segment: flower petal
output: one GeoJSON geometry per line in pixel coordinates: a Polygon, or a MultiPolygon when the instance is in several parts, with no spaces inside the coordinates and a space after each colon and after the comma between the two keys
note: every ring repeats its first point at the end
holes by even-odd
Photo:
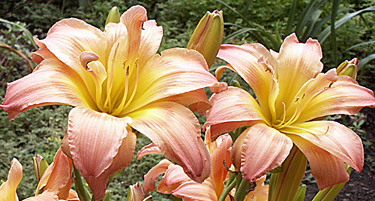
{"type": "Polygon", "coordinates": [[[233,166],[237,169],[235,170],[240,170],[241,168],[241,164],[243,148],[244,147],[243,144],[245,140],[247,135],[245,134],[241,135],[234,141],[233,147],[231,153],[231,158],[233,166]]]}
{"type": "Polygon", "coordinates": [[[58,22],[51,27],[45,39],[38,41],[38,45],[43,44],[47,47],[49,51],[53,53],[56,57],[68,66],[76,71],[80,75],[84,74],[85,69],[80,65],[79,57],[83,51],[91,51],[96,53],[100,57],[99,60],[101,63],[105,63],[105,57],[107,50],[106,40],[103,33],[100,29],[94,27],[79,19],[69,18],[71,19],[64,19],[58,22]]]}
{"type": "Polygon", "coordinates": [[[161,101],[168,101],[175,102],[181,104],[185,106],[189,106],[189,108],[193,111],[197,111],[202,114],[204,114],[207,110],[211,108],[211,105],[207,97],[206,93],[204,89],[200,89],[192,91],[165,98],[161,101]]]}
{"type": "Polygon", "coordinates": [[[69,191],[72,185],[72,181],[71,177],[73,165],[72,161],[59,149],[56,154],[54,160],[53,164],[50,166],[53,166],[52,171],[48,178],[48,183],[47,181],[45,188],[44,186],[44,191],[54,192],[57,196],[58,194],[59,199],[66,199],[69,195],[69,191]]]}
{"type": "Polygon", "coordinates": [[[230,150],[232,143],[232,139],[229,134],[225,134],[227,135],[220,136],[215,142],[220,142],[220,143],[215,151],[211,154],[212,162],[212,168],[213,166],[211,177],[217,197],[220,197],[224,189],[224,182],[228,175],[228,172],[227,167],[230,167],[232,162],[231,161],[231,150],[230,150]]]}
{"type": "Polygon", "coordinates": [[[93,177],[93,176],[86,177],[86,180],[89,185],[91,190],[92,190],[96,200],[100,200],[104,198],[107,186],[108,181],[110,176],[128,166],[132,160],[134,155],[136,142],[136,134],[132,132],[130,127],[127,127],[127,129],[128,135],[124,138],[116,156],[113,158],[113,162],[112,163],[104,172],[97,177],[93,177]]]}
{"type": "Polygon", "coordinates": [[[16,192],[18,186],[22,179],[23,175],[22,170],[22,166],[18,161],[17,159],[13,159],[11,163],[11,168],[9,171],[8,176],[8,180],[1,185],[0,188],[0,193],[4,201],[18,201],[18,198],[16,192]]]}
{"type": "Polygon", "coordinates": [[[57,201],[59,200],[58,196],[53,192],[47,191],[43,193],[34,197],[31,197],[24,200],[25,201],[57,201]]]}
{"type": "Polygon", "coordinates": [[[137,5],[132,7],[125,12],[121,17],[121,22],[126,26],[128,33],[128,41],[129,47],[128,51],[130,55],[131,56],[127,59],[132,63],[135,61],[138,51],[141,39],[142,25],[147,19],[147,12],[145,8],[141,6],[137,5]]]}
{"type": "Polygon", "coordinates": [[[321,93],[317,94],[306,106],[302,112],[299,118],[298,122],[302,122],[310,120],[318,117],[325,116],[333,114],[344,114],[353,115],[360,111],[364,107],[375,107],[375,99],[373,91],[359,85],[355,81],[350,81],[344,77],[339,77],[338,80],[325,88],[323,88],[321,93]]]}
{"type": "MultiPolygon", "coordinates": [[[[120,116],[122,115],[126,116],[126,114],[135,110],[151,102],[177,95],[182,94],[204,88],[205,87],[210,86],[217,82],[214,76],[205,70],[203,66],[207,65],[204,59],[204,57],[194,50],[189,50],[182,48],[175,48],[163,51],[161,55],[154,55],[140,71],[139,74],[139,81],[137,91],[132,102],[120,116]]],[[[197,102],[193,97],[188,105],[197,102]]]]}
{"type": "Polygon", "coordinates": [[[149,59],[155,54],[156,54],[160,46],[163,35],[163,29],[161,26],[157,26],[157,24],[155,20],[149,20],[143,23],[143,27],[141,35],[141,40],[139,46],[138,57],[140,62],[140,66],[144,66],[149,59]]]}
{"type": "Polygon", "coordinates": [[[334,156],[339,159],[347,163],[359,172],[362,170],[364,163],[364,152],[362,142],[359,136],[354,132],[350,129],[336,122],[330,121],[313,121],[299,124],[295,124],[292,128],[286,128],[282,130],[282,132],[291,133],[290,137],[297,135],[305,140],[326,151],[334,156]]]}
{"type": "Polygon", "coordinates": [[[283,134],[276,130],[264,124],[259,123],[245,130],[241,135],[246,135],[243,145],[241,165],[241,170],[245,179],[251,182],[255,181],[271,170],[282,164],[282,163],[287,157],[293,145],[292,140],[283,134]]]}
{"type": "Polygon", "coordinates": [[[80,171],[85,178],[90,176],[97,177],[106,169],[110,166],[113,161],[113,159],[117,154],[120,146],[124,138],[128,135],[127,126],[127,120],[114,117],[104,113],[100,113],[83,107],[77,107],[72,109],[69,115],[68,137],[71,155],[76,168],[80,171]]]}
{"type": "Polygon", "coordinates": [[[333,185],[349,181],[349,175],[346,171],[345,165],[343,161],[332,154],[319,147],[297,135],[290,135],[290,137],[296,145],[306,156],[310,164],[311,169],[311,173],[315,176],[320,190],[333,185]]]}
{"type": "Polygon", "coordinates": [[[146,175],[144,177],[144,187],[145,195],[148,196],[150,192],[156,190],[156,182],[158,178],[161,174],[165,173],[169,166],[170,165],[174,164],[173,163],[165,159],[162,159],[157,165],[150,169],[146,175]]]}
{"type": "Polygon", "coordinates": [[[184,183],[181,185],[175,190],[172,193],[174,196],[184,198],[185,201],[217,201],[218,199],[215,193],[214,189],[214,185],[210,178],[201,183],[197,183],[193,181],[189,181],[184,183]]]}
{"type": "Polygon", "coordinates": [[[128,115],[133,119],[131,126],[151,139],[156,144],[166,157],[178,163],[183,167],[186,174],[196,181],[201,182],[209,176],[211,172],[211,159],[207,149],[204,144],[201,138],[200,127],[199,123],[194,114],[187,108],[179,104],[171,102],[155,102],[136,111],[128,115]]]}
{"type": "Polygon", "coordinates": [[[182,167],[178,165],[170,164],[172,165],[169,165],[160,183],[158,188],[158,192],[164,193],[167,194],[172,194],[173,191],[181,185],[186,182],[191,181],[191,180],[184,172],[182,167]]]}
{"type": "Polygon", "coordinates": [[[236,45],[222,45],[220,50],[218,54],[218,57],[227,61],[230,65],[229,67],[233,68],[252,88],[257,96],[261,106],[264,108],[268,108],[268,96],[269,96],[271,87],[274,82],[272,77],[273,71],[269,66],[264,63],[260,63],[258,59],[269,61],[270,65],[275,64],[274,58],[271,54],[263,45],[259,44],[249,44],[247,45],[238,46],[236,45]]]}
{"type": "Polygon", "coordinates": [[[7,91],[4,101],[0,106],[4,111],[8,112],[10,120],[13,120],[19,113],[38,106],[56,104],[91,107],[95,109],[96,107],[92,101],[81,79],[77,77],[75,73],[56,59],[49,59],[43,61],[34,72],[20,79],[8,84],[7,91]]]}
{"type": "Polygon", "coordinates": [[[278,56],[277,65],[275,73],[277,79],[279,84],[280,93],[278,99],[282,101],[287,105],[291,103],[294,96],[306,82],[312,78],[316,77],[323,69],[323,64],[319,61],[322,57],[322,52],[320,44],[317,40],[310,39],[305,43],[299,43],[297,36],[293,34],[285,38],[285,39],[280,49],[280,52],[278,56]]]}
{"type": "Polygon", "coordinates": [[[203,128],[211,127],[212,140],[215,140],[220,134],[231,131],[237,128],[244,126],[249,126],[258,121],[262,121],[265,119],[262,113],[262,110],[259,105],[257,101],[249,93],[242,89],[235,87],[230,87],[225,91],[213,95],[210,100],[212,107],[207,113],[207,120],[203,128]]]}
{"type": "Polygon", "coordinates": [[[138,156],[137,160],[139,160],[143,157],[150,154],[163,154],[160,150],[158,146],[153,143],[152,143],[148,145],[147,145],[140,150],[138,152],[138,156]]]}

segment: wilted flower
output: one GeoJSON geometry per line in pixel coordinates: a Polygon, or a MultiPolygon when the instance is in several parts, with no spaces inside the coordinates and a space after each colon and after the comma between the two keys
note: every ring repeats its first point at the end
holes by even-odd
{"type": "Polygon", "coordinates": [[[322,54],[320,45],[317,40],[310,39],[305,43],[300,43],[293,33],[286,38],[280,49],[280,53],[269,51],[261,44],[229,45],[223,45],[217,56],[227,61],[231,65],[218,69],[217,77],[221,76],[223,69],[230,68],[239,74],[251,87],[254,91],[257,99],[241,88],[231,87],[227,90],[212,96],[210,100],[213,106],[208,112],[205,127],[210,127],[213,140],[221,134],[245,126],[249,126],[237,139],[233,147],[233,162],[236,168],[240,170],[246,180],[253,181],[280,165],[287,157],[294,143],[306,156],[310,164],[312,173],[316,178],[320,189],[350,180],[346,171],[344,161],[358,171],[362,170],[364,162],[364,153],[361,139],[350,129],[336,122],[321,120],[321,117],[333,114],[355,114],[363,107],[375,105],[375,98],[372,91],[359,85],[355,80],[347,76],[337,76],[335,68],[322,74],[323,65],[320,61],[322,54]]]}
{"type": "Polygon", "coordinates": [[[45,40],[35,40],[41,49],[31,55],[33,60],[39,64],[33,73],[8,85],[6,96],[1,108],[8,113],[11,121],[21,112],[38,106],[54,104],[70,105],[74,106],[69,115],[69,123],[67,131],[68,149],[75,165],[85,178],[98,201],[104,197],[109,176],[124,168],[131,162],[134,153],[136,136],[132,128],[146,135],[157,145],[166,157],[181,164],[187,174],[195,180],[201,182],[209,176],[211,164],[208,152],[201,139],[200,125],[193,113],[185,106],[197,103],[209,104],[205,93],[200,90],[217,82],[214,76],[204,69],[208,68],[203,56],[196,51],[178,48],[163,51],[161,55],[157,54],[162,36],[162,28],[156,25],[155,20],[147,20],[146,10],[140,6],[133,6],[121,16],[121,23],[107,23],[104,32],[80,20],[72,18],[59,21],[49,31],[45,40]]]}

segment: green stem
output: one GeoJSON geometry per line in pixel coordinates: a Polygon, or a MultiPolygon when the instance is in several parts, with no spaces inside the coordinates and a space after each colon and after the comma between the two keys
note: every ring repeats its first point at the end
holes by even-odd
{"type": "Polygon", "coordinates": [[[272,173],[271,179],[270,186],[271,191],[269,195],[269,201],[286,200],[294,200],[298,191],[300,185],[304,176],[307,164],[307,160],[303,153],[294,145],[288,157],[283,163],[281,172],[277,173],[272,173]]]}
{"type": "Polygon", "coordinates": [[[74,166],[74,179],[76,190],[79,196],[79,199],[82,201],[90,201],[91,199],[89,195],[87,193],[85,188],[83,184],[82,178],[80,173],[74,166]]]}
{"type": "MultiPolygon", "coordinates": [[[[330,187],[324,189],[318,192],[318,193],[314,198],[312,201],[333,201],[335,198],[340,192],[343,188],[345,186],[346,182],[343,182],[330,187]]],[[[346,163],[346,170],[350,176],[352,168],[348,165],[346,163]]]]}
{"type": "Polygon", "coordinates": [[[225,201],[226,198],[230,192],[236,185],[236,175],[234,173],[230,173],[230,176],[226,185],[225,186],[225,187],[219,199],[219,201],[225,201]]]}
{"type": "Polygon", "coordinates": [[[248,190],[250,182],[244,179],[242,179],[241,183],[237,189],[236,188],[235,199],[237,201],[243,201],[246,196],[249,192],[249,190],[248,190]]]}

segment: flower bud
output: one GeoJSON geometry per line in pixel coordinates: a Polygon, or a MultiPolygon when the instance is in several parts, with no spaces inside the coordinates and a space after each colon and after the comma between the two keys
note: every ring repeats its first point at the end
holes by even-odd
{"type": "Polygon", "coordinates": [[[120,21],[120,13],[117,7],[115,5],[110,11],[107,17],[107,19],[105,25],[106,25],[111,22],[114,23],[119,23],[120,21]]]}
{"type": "Polygon", "coordinates": [[[356,80],[358,69],[359,60],[356,58],[355,58],[350,61],[347,61],[347,60],[341,63],[337,69],[337,73],[339,76],[343,76],[343,75],[351,77],[356,80]]]}
{"type": "Polygon", "coordinates": [[[41,156],[37,154],[35,157],[33,157],[34,168],[37,180],[37,182],[39,182],[41,177],[42,177],[45,171],[49,166],[46,160],[41,156]]]}
{"type": "Polygon", "coordinates": [[[142,184],[139,182],[138,181],[135,185],[131,185],[129,188],[127,201],[138,201],[151,200],[151,197],[144,198],[144,193],[142,184]]]}
{"type": "Polygon", "coordinates": [[[224,31],[224,23],[222,11],[215,10],[213,13],[207,12],[202,18],[196,28],[188,44],[187,48],[196,50],[202,54],[206,60],[209,67],[212,65],[220,48],[223,39],[224,31]]]}

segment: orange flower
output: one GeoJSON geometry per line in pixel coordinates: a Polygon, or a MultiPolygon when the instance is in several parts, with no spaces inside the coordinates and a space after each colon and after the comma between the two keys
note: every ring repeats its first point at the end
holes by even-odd
{"type": "MultiPolygon", "coordinates": [[[[209,178],[208,178],[202,183],[198,183],[192,180],[184,173],[182,168],[178,165],[176,165],[167,160],[163,160],[149,171],[145,176],[145,184],[144,182],[146,196],[150,192],[156,189],[155,183],[159,176],[159,175],[165,173],[157,189],[160,193],[172,194],[177,197],[183,198],[187,201],[195,201],[199,200],[204,201],[218,201],[224,190],[224,181],[228,178],[229,173],[227,168],[231,166],[231,158],[230,160],[232,140],[228,134],[221,136],[215,141],[211,142],[209,130],[206,133],[206,137],[205,142],[210,152],[212,163],[212,172],[209,178]]],[[[245,200],[251,200],[266,201],[268,198],[268,185],[264,185],[265,176],[257,181],[257,188],[246,196],[245,200]]],[[[138,158],[148,154],[155,154],[160,153],[155,146],[151,144],[139,152],[138,158]]],[[[232,195],[235,195],[235,189],[232,190],[232,195]]],[[[231,200],[228,195],[225,200],[231,200]]]]}
{"type": "MultiPolygon", "coordinates": [[[[46,170],[39,182],[38,185],[35,196],[25,199],[25,201],[42,201],[61,200],[72,201],[79,200],[77,194],[74,190],[70,189],[72,185],[72,181],[71,177],[73,164],[71,160],[59,149],[55,156],[54,161],[46,170]],[[39,192],[43,187],[43,191],[40,195],[39,192]]],[[[16,190],[23,176],[22,170],[22,166],[17,159],[13,159],[12,162],[11,168],[9,172],[8,181],[3,184],[0,188],[0,201],[18,201],[18,198],[16,194],[16,190]]]]}
{"type": "Polygon", "coordinates": [[[147,20],[146,10],[140,6],[133,6],[121,16],[121,23],[107,23],[104,32],[78,19],[65,19],[57,22],[49,31],[45,40],[35,40],[41,49],[32,54],[32,59],[39,64],[33,73],[19,80],[8,84],[7,92],[3,103],[0,107],[8,113],[11,120],[20,113],[31,108],[44,105],[57,104],[76,106],[70,113],[67,133],[69,147],[74,164],[86,179],[97,200],[104,197],[109,176],[124,168],[131,162],[134,153],[136,136],[131,127],[146,135],[157,145],[166,157],[182,165],[185,171],[192,179],[201,182],[209,176],[211,167],[209,154],[200,137],[200,125],[193,113],[185,106],[197,103],[205,103],[204,106],[209,106],[205,93],[201,93],[202,88],[211,86],[217,82],[215,77],[204,69],[208,68],[204,57],[194,50],[178,48],[163,51],[161,55],[157,54],[162,36],[162,28],[156,25],[155,20],[147,20]]]}
{"type": "MultiPolygon", "coordinates": [[[[161,173],[166,173],[165,174],[158,187],[158,191],[162,193],[172,194],[178,197],[184,198],[187,201],[201,200],[203,201],[210,200],[217,201],[224,189],[224,182],[228,175],[228,171],[224,165],[225,162],[229,166],[231,165],[230,154],[230,148],[232,144],[232,139],[228,134],[220,137],[217,141],[213,142],[208,138],[204,139],[211,154],[212,166],[212,172],[209,178],[208,178],[202,183],[198,183],[190,179],[184,172],[181,166],[175,165],[171,162],[165,159],[163,160],[149,171],[145,176],[145,184],[144,182],[146,196],[152,191],[156,189],[155,183],[161,173]]],[[[151,144],[138,152],[138,159],[148,154],[154,154],[161,153],[155,145],[151,144]]]]}
{"type": "Polygon", "coordinates": [[[320,45],[317,40],[310,39],[305,43],[300,43],[294,33],[286,38],[280,49],[280,53],[269,51],[260,44],[246,44],[241,46],[231,45],[223,45],[217,56],[227,61],[231,65],[218,69],[216,77],[220,77],[224,68],[229,68],[238,73],[254,90],[257,100],[245,90],[231,86],[228,90],[213,95],[210,100],[213,106],[207,113],[207,121],[204,127],[210,127],[213,140],[221,134],[245,126],[250,126],[239,137],[233,145],[232,156],[235,167],[242,172],[246,180],[254,181],[281,164],[287,157],[294,143],[306,156],[310,163],[312,173],[316,178],[321,189],[349,180],[349,176],[345,169],[344,161],[358,171],[362,170],[364,162],[364,153],[361,139],[350,129],[336,122],[319,120],[323,117],[333,114],[355,114],[363,107],[375,105],[375,98],[372,91],[359,85],[355,80],[347,76],[337,76],[335,68],[326,73],[321,73],[323,65],[320,61],[322,54],[320,45]]]}

